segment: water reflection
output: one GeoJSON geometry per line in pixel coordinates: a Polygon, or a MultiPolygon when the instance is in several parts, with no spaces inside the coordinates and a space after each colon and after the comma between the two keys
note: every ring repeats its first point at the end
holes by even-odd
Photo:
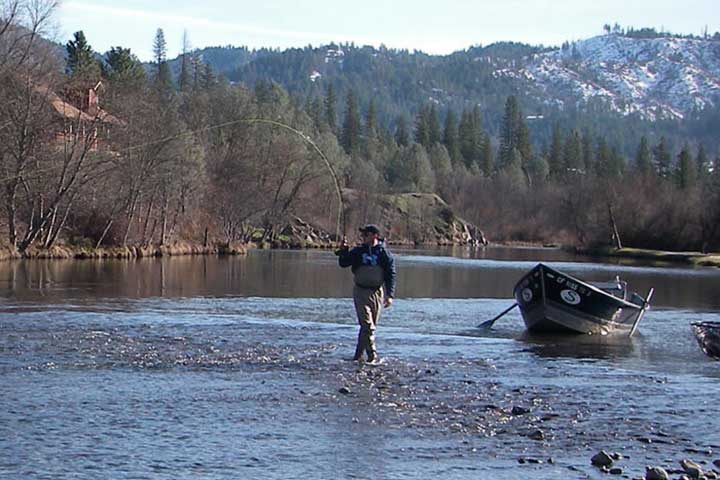
{"type": "MultiPolygon", "coordinates": [[[[0,296],[20,301],[41,299],[49,302],[61,299],[75,299],[82,301],[89,297],[192,297],[253,296],[283,298],[345,298],[351,295],[351,273],[337,267],[336,258],[331,252],[310,250],[306,251],[252,251],[247,257],[182,257],[129,260],[93,260],[13,261],[0,263],[0,296]]],[[[511,297],[513,286],[522,275],[540,260],[587,281],[605,281],[619,274],[632,288],[643,296],[651,287],[655,288],[654,306],[713,310],[720,308],[720,270],[709,268],[688,268],[679,266],[654,268],[635,263],[629,266],[600,262],[590,262],[589,258],[566,253],[556,249],[498,248],[481,250],[456,248],[440,250],[397,250],[398,298],[484,298],[507,299],[511,297]]]]}
{"type": "Polygon", "coordinates": [[[530,345],[526,350],[542,358],[554,358],[558,357],[575,358],[612,359],[636,356],[634,340],[627,336],[601,336],[577,335],[567,336],[532,334],[525,332],[516,338],[530,345]]]}

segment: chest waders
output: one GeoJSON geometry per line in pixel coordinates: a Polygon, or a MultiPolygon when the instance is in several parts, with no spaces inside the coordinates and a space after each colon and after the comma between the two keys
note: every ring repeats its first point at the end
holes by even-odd
{"type": "Polygon", "coordinates": [[[361,360],[366,352],[368,361],[374,361],[377,357],[375,342],[375,332],[382,309],[384,294],[384,270],[378,265],[362,265],[355,270],[354,277],[355,285],[353,289],[353,300],[360,328],[354,360],[361,360]]]}

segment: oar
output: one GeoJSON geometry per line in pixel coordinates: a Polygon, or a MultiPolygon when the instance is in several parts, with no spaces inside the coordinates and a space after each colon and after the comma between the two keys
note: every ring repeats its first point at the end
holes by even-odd
{"type": "Polygon", "coordinates": [[[491,328],[495,321],[497,320],[515,308],[518,307],[518,303],[514,303],[513,305],[506,309],[498,315],[493,318],[478,325],[478,328],[491,328]]]}
{"type": "Polygon", "coordinates": [[[654,292],[654,288],[651,288],[646,298],[645,298],[643,306],[636,319],[630,331],[629,336],[632,336],[636,330],[642,318],[650,305],[650,301],[652,297],[654,292]]]}

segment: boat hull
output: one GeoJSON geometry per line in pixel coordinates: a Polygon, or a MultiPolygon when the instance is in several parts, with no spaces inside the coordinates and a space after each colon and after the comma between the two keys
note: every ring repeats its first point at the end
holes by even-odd
{"type": "Polygon", "coordinates": [[[611,334],[628,334],[642,309],[642,306],[614,296],[592,285],[560,272],[542,264],[538,264],[515,285],[514,294],[527,329],[536,333],[569,333],[606,335],[611,334]]]}
{"type": "Polygon", "coordinates": [[[720,360],[720,322],[693,322],[691,326],[698,342],[705,354],[715,359],[720,360]]]}

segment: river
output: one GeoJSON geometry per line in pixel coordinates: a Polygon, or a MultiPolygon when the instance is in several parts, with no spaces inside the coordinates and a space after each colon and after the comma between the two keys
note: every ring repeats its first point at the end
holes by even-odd
{"type": "Polygon", "coordinates": [[[616,464],[628,479],[643,475],[645,464],[677,469],[679,459],[692,458],[709,470],[720,456],[720,434],[715,417],[720,400],[720,363],[707,358],[694,340],[688,323],[697,320],[720,321],[720,270],[581,257],[550,249],[491,248],[396,251],[399,279],[396,303],[381,318],[377,344],[384,364],[372,368],[345,361],[353,352],[357,332],[352,305],[350,272],[337,268],[334,254],[324,251],[252,251],[245,257],[182,257],[138,260],[18,261],[0,263],[0,479],[188,478],[419,478],[608,478],[589,461],[601,449],[622,454],[616,464]],[[654,286],[653,305],[633,338],[527,337],[517,310],[498,320],[490,332],[475,327],[512,304],[512,285],[539,260],[585,280],[604,281],[619,275],[643,296],[654,286]]]}

